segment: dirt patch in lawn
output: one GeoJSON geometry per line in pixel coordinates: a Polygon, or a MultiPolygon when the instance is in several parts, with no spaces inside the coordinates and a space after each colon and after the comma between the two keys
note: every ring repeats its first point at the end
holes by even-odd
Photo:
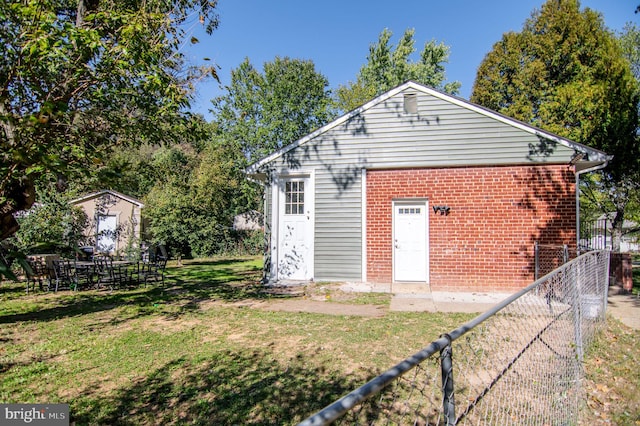
{"type": "Polygon", "coordinates": [[[318,313],[332,315],[348,315],[374,317],[383,317],[389,310],[389,303],[378,303],[370,300],[364,304],[361,299],[365,293],[361,293],[343,289],[341,284],[335,283],[323,283],[321,284],[312,284],[274,287],[266,290],[273,298],[252,305],[252,307],[266,310],[292,312],[299,312],[318,313]]]}
{"type": "Polygon", "coordinates": [[[317,313],[331,315],[348,315],[368,317],[383,317],[389,310],[391,295],[353,291],[341,288],[341,284],[309,284],[305,285],[292,285],[267,288],[264,292],[268,297],[261,299],[248,299],[231,302],[217,299],[198,300],[197,304],[201,310],[205,310],[215,307],[231,307],[257,309],[269,311],[300,312],[317,313]]]}
{"type": "Polygon", "coordinates": [[[299,312],[318,313],[332,315],[346,315],[376,317],[383,317],[388,311],[388,306],[380,305],[350,304],[315,300],[307,298],[293,298],[285,299],[271,300],[255,304],[251,307],[267,310],[290,312],[299,312]]]}

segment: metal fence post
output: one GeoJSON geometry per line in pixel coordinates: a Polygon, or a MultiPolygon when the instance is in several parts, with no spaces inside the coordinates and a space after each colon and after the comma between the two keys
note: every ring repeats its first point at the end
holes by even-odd
{"type": "Polygon", "coordinates": [[[451,337],[447,334],[445,334],[440,337],[445,337],[448,342],[446,346],[440,350],[441,362],[442,390],[443,394],[443,413],[446,426],[452,426],[456,424],[455,411],[454,388],[453,375],[451,337]]]}
{"type": "Polygon", "coordinates": [[[603,290],[604,288],[603,295],[603,319],[606,318],[606,311],[608,303],[608,291],[610,283],[610,251],[606,251],[604,255],[600,254],[598,257],[599,262],[599,266],[603,266],[601,263],[604,263],[603,280],[604,280],[603,285],[603,290]],[[604,260],[600,258],[603,256],[604,260]]]}
{"type": "Polygon", "coordinates": [[[539,243],[536,241],[534,244],[534,251],[535,267],[535,271],[534,280],[537,280],[539,277],[539,243]]]}
{"type": "MultiPolygon", "coordinates": [[[[582,288],[580,281],[579,272],[572,268],[568,272],[569,285],[571,289],[573,302],[574,333],[575,337],[576,351],[579,362],[583,363],[583,348],[582,325],[582,288]]],[[[576,269],[579,269],[579,265],[580,261],[576,261],[576,269]]]]}

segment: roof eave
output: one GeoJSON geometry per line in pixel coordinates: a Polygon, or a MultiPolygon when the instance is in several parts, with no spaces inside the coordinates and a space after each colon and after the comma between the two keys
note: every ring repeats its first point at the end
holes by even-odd
{"type": "Polygon", "coordinates": [[[141,208],[145,205],[139,200],[116,191],[110,190],[102,190],[93,193],[87,194],[73,200],[69,201],[69,204],[78,204],[98,197],[107,193],[111,194],[117,197],[125,200],[131,203],[135,204],[141,208]]]}

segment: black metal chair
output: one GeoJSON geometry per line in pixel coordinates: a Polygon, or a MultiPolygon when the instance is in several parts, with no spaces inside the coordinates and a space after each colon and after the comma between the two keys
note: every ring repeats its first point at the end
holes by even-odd
{"type": "Polygon", "coordinates": [[[139,265],[139,270],[138,274],[140,283],[146,285],[150,282],[160,282],[163,287],[164,285],[164,274],[166,267],[167,261],[166,257],[158,256],[155,261],[144,262],[139,265]]]}
{"type": "Polygon", "coordinates": [[[93,262],[83,261],[76,261],[74,264],[75,281],[77,284],[78,289],[88,289],[94,287],[96,277],[95,266],[93,262]]]}
{"type": "Polygon", "coordinates": [[[137,282],[138,278],[137,276],[138,272],[138,263],[133,261],[125,260],[124,261],[112,262],[112,278],[120,287],[129,286],[137,282]]]}
{"type": "MultiPolygon", "coordinates": [[[[68,260],[65,259],[61,260],[54,260],[52,261],[54,276],[52,281],[55,281],[54,290],[56,292],[61,289],[77,290],[78,288],[77,282],[75,274],[75,269],[73,263],[68,260]]],[[[48,289],[51,290],[51,282],[48,289]]]]}
{"type": "Polygon", "coordinates": [[[112,259],[107,256],[94,256],[93,261],[94,261],[96,282],[95,284],[97,288],[106,287],[113,290],[114,288],[119,287],[120,281],[120,277],[116,273],[114,268],[112,259]]]}

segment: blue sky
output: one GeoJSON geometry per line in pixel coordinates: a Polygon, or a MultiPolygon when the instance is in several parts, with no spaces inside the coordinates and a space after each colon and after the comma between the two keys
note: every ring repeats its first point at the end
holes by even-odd
{"type": "MultiPolygon", "coordinates": [[[[366,62],[369,45],[377,40],[381,31],[386,28],[393,32],[392,43],[396,41],[407,28],[415,29],[414,38],[418,52],[426,42],[432,39],[450,46],[450,55],[446,70],[447,81],[460,81],[462,85],[459,96],[469,99],[477,69],[486,54],[505,32],[521,30],[524,22],[534,10],[540,8],[545,0],[490,0],[486,1],[454,0],[399,0],[393,1],[365,0],[219,0],[218,10],[221,26],[210,36],[206,35],[195,21],[188,30],[201,41],[197,44],[185,46],[184,51],[188,61],[193,64],[203,63],[205,56],[219,66],[220,84],[214,81],[199,83],[192,110],[209,118],[210,99],[223,93],[220,86],[229,84],[231,70],[235,68],[247,57],[259,69],[277,56],[312,60],[318,72],[328,78],[331,89],[355,80],[360,67],[366,62]]],[[[581,0],[581,8],[587,7],[602,13],[606,25],[613,31],[620,31],[627,22],[640,23],[640,16],[633,13],[640,0],[581,0]]]]}

